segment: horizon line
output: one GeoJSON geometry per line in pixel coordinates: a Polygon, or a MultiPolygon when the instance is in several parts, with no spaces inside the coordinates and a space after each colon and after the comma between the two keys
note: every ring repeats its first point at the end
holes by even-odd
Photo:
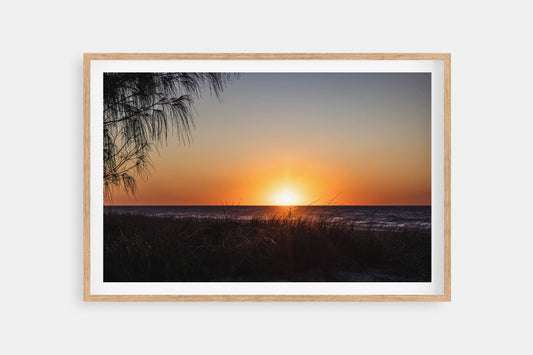
{"type": "Polygon", "coordinates": [[[372,206],[379,207],[430,207],[433,205],[421,204],[358,204],[360,205],[354,204],[353,205],[347,204],[331,204],[323,205],[317,204],[295,205],[284,205],[266,204],[262,205],[258,204],[241,205],[221,204],[179,204],[175,205],[169,204],[149,204],[143,205],[139,204],[127,205],[108,205],[104,204],[104,207],[166,207],[164,206],[173,207],[314,207],[312,206],[321,207],[374,207],[372,206]]]}

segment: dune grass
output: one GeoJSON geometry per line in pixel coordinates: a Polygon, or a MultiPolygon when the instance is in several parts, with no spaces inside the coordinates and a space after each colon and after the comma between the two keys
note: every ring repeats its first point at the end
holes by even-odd
{"type": "Polygon", "coordinates": [[[240,221],[229,219],[177,219],[107,213],[104,217],[104,281],[114,282],[183,281],[431,281],[431,239],[429,230],[366,231],[357,230],[347,225],[330,223],[320,220],[278,217],[240,221]]]}

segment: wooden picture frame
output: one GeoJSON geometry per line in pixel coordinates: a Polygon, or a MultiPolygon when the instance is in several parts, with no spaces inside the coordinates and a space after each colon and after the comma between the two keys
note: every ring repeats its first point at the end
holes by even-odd
{"type": "Polygon", "coordinates": [[[253,302],[354,302],[394,302],[398,301],[419,302],[451,302],[451,196],[450,192],[451,178],[451,81],[451,55],[447,53],[175,53],[85,53],[83,66],[84,74],[84,161],[83,224],[83,267],[84,273],[83,290],[83,301],[104,301],[108,302],[123,301],[180,301],[253,302]],[[442,148],[442,166],[442,186],[432,186],[432,189],[443,189],[442,240],[442,265],[438,265],[442,273],[439,293],[357,294],[277,294],[230,294],[226,293],[178,294],[145,293],[141,294],[117,293],[103,293],[95,292],[91,276],[95,271],[92,256],[95,247],[92,243],[92,234],[96,228],[91,228],[92,219],[91,212],[92,203],[91,196],[91,185],[96,183],[91,177],[91,138],[91,127],[95,113],[90,111],[94,100],[91,94],[96,83],[92,81],[92,70],[98,62],[117,62],[132,63],[140,61],[166,62],[171,61],[255,61],[283,61],[288,63],[294,61],[324,62],[329,61],[342,63],[361,62],[398,62],[413,63],[432,62],[442,67],[442,115],[443,119],[442,148]]]}

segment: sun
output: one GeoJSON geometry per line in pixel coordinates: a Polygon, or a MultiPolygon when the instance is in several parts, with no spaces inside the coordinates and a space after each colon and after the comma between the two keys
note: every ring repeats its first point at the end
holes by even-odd
{"type": "Polygon", "coordinates": [[[297,204],[298,200],[298,195],[293,192],[293,191],[286,189],[285,190],[279,191],[275,196],[274,200],[277,205],[286,206],[291,206],[297,204]]]}

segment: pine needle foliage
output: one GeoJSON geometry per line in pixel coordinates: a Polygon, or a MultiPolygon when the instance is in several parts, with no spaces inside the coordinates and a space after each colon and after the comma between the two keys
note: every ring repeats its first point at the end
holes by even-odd
{"type": "Polygon", "coordinates": [[[191,131],[194,127],[194,102],[205,94],[211,94],[220,99],[223,89],[238,75],[229,73],[104,73],[103,144],[103,165],[104,198],[111,201],[113,188],[122,188],[129,194],[135,195],[137,188],[136,177],[147,177],[152,167],[150,155],[159,145],[167,143],[168,132],[175,132],[179,143],[191,144],[191,131]]]}

